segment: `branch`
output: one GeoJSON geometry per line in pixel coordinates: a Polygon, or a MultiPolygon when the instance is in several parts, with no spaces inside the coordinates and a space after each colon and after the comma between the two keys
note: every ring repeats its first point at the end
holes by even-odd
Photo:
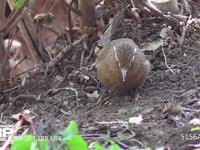
{"type": "Polygon", "coordinates": [[[25,0],[21,7],[18,9],[13,11],[9,17],[7,22],[4,24],[2,28],[0,28],[0,32],[4,33],[7,32],[5,33],[10,32],[8,30],[9,26],[11,26],[14,21],[15,23],[15,21],[24,8],[26,7],[29,2],[29,0],[25,0]]]}

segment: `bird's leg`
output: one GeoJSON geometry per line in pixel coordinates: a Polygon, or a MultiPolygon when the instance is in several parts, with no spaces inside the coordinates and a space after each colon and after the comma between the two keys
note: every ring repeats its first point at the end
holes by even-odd
{"type": "Polygon", "coordinates": [[[97,105],[101,105],[103,102],[105,95],[108,90],[108,88],[104,89],[103,91],[99,96],[97,100],[97,104],[96,102],[97,105]]]}
{"type": "Polygon", "coordinates": [[[138,87],[137,89],[136,89],[133,91],[131,93],[132,100],[131,100],[134,104],[139,100],[137,99],[141,98],[140,93],[139,95],[140,91],[138,87]]]}

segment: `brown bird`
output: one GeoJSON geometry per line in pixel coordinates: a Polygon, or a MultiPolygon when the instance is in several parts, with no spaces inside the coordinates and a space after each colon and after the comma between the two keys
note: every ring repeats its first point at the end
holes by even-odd
{"type": "Polygon", "coordinates": [[[150,70],[150,64],[148,60],[146,59],[144,54],[140,49],[131,39],[125,38],[119,38],[121,39],[114,40],[105,45],[97,54],[96,67],[97,65],[97,73],[100,81],[104,86],[108,88],[112,88],[120,91],[124,91],[138,88],[141,84],[142,85],[147,77],[148,73],[150,70]]]}

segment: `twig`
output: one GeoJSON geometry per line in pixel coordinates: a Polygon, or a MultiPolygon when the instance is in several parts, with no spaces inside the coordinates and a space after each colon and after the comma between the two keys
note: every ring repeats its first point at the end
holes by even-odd
{"type": "Polygon", "coordinates": [[[23,99],[24,102],[25,100],[28,101],[30,101],[30,99],[35,101],[36,103],[38,100],[36,95],[30,95],[22,94],[20,95],[19,95],[13,98],[12,100],[12,104],[13,106],[16,105],[17,101],[20,101],[18,100],[23,99]]]}
{"type": "Polygon", "coordinates": [[[192,14],[192,13],[190,9],[190,4],[189,6],[188,0],[183,0],[183,2],[185,5],[186,10],[191,16],[192,14]]]}
{"type": "Polygon", "coordinates": [[[25,14],[26,12],[27,14],[28,10],[27,8],[24,8],[22,11],[17,17],[14,21],[15,22],[11,22],[13,23],[9,25],[5,30],[3,34],[4,35],[8,34],[8,32],[9,34],[11,30],[16,27],[17,24],[21,21],[25,14]]]}
{"type": "Polygon", "coordinates": [[[21,73],[13,77],[12,78],[11,80],[15,79],[23,74],[24,74],[37,68],[41,67],[41,65],[37,65],[39,66],[33,67],[31,68],[25,71],[24,71],[21,73]]]}
{"type": "Polygon", "coordinates": [[[67,66],[63,69],[65,70],[69,68],[76,70],[80,72],[81,72],[89,77],[96,83],[98,89],[99,85],[99,82],[91,75],[83,70],[80,69],[70,65],[67,66]]]}
{"type": "Polygon", "coordinates": [[[21,7],[20,8],[13,11],[9,17],[9,18],[5,25],[0,29],[0,33],[3,32],[1,33],[6,33],[10,30],[8,30],[9,28],[18,17],[16,16],[19,16],[20,13],[24,11],[23,10],[29,2],[29,0],[25,0],[21,7]]]}
{"type": "Polygon", "coordinates": [[[162,50],[164,58],[165,64],[166,66],[169,70],[170,71],[174,74],[175,73],[168,65],[166,57],[164,50],[164,42],[162,40],[162,50]]]}
{"type": "Polygon", "coordinates": [[[24,122],[28,122],[32,124],[32,120],[31,118],[30,111],[28,110],[24,110],[20,118],[16,124],[15,125],[13,129],[13,131],[6,141],[5,141],[3,145],[0,149],[1,150],[6,150],[11,142],[12,142],[12,140],[18,131],[21,127],[24,122]]]}
{"type": "Polygon", "coordinates": [[[137,11],[137,8],[136,8],[133,0],[131,0],[132,10],[134,18],[138,21],[137,22],[141,23],[141,20],[137,11]]]}
{"type": "Polygon", "coordinates": [[[73,40],[72,31],[73,26],[72,23],[72,16],[71,11],[75,9],[72,5],[73,5],[74,1],[72,0],[69,5],[68,2],[65,0],[64,1],[64,2],[68,8],[67,14],[68,16],[68,20],[69,30],[69,34],[70,38],[69,41],[70,43],[73,42],[74,38],[73,40]]]}
{"type": "Polygon", "coordinates": [[[0,121],[2,124],[3,114],[4,116],[3,112],[4,113],[3,111],[0,115],[0,121]]]}
{"type": "MultiPolygon", "coordinates": [[[[88,138],[99,137],[105,137],[105,135],[103,134],[81,134],[82,137],[86,138],[90,139],[88,138]]],[[[106,134],[106,136],[107,136],[107,135],[106,134]]]]}
{"type": "Polygon", "coordinates": [[[84,57],[85,51],[82,51],[81,56],[80,63],[80,67],[82,67],[84,63],[84,57]]]}
{"type": "Polygon", "coordinates": [[[10,89],[8,89],[2,92],[5,93],[12,91],[21,87],[23,85],[19,85],[17,86],[16,86],[10,89]]]}
{"type": "Polygon", "coordinates": [[[87,35],[83,35],[81,38],[81,39],[78,40],[71,44],[65,48],[53,59],[48,63],[47,69],[54,66],[59,62],[60,62],[65,55],[74,47],[78,45],[87,38],[87,35]]]}
{"type": "MultiPolygon", "coordinates": [[[[76,99],[76,97],[77,96],[73,95],[71,96],[70,96],[64,99],[59,101],[55,101],[54,103],[50,104],[42,109],[42,111],[46,111],[46,109],[47,109],[62,102],[65,101],[66,101],[75,97],[76,99]]],[[[60,111],[62,112],[61,109],[60,111]]]]}
{"type": "Polygon", "coordinates": [[[124,149],[128,149],[129,147],[129,146],[116,139],[113,139],[116,144],[117,144],[124,149]]]}
{"type": "Polygon", "coordinates": [[[195,70],[196,68],[199,64],[199,61],[193,68],[192,66],[193,78],[195,85],[196,91],[198,91],[198,83],[197,85],[198,80],[196,78],[196,74],[195,70]]]}
{"type": "Polygon", "coordinates": [[[6,150],[14,137],[15,136],[17,132],[20,128],[21,127],[24,120],[22,117],[16,124],[14,128],[12,133],[11,134],[0,149],[1,150],[6,150]]]}
{"type": "Polygon", "coordinates": [[[81,11],[75,8],[69,4],[68,4],[67,0],[64,0],[64,2],[68,8],[78,15],[81,16],[81,11]]]}
{"type": "Polygon", "coordinates": [[[192,22],[192,15],[190,15],[186,23],[186,26],[183,26],[183,30],[182,35],[180,41],[180,47],[182,47],[184,42],[186,32],[189,26],[192,22]]]}
{"type": "Polygon", "coordinates": [[[151,6],[148,4],[150,3],[148,3],[144,0],[137,0],[137,2],[143,5],[153,12],[155,14],[160,17],[169,24],[169,25],[174,26],[180,23],[180,21],[185,21],[183,20],[178,20],[178,19],[173,17],[169,15],[168,16],[164,15],[161,11],[157,10],[151,6]]]}
{"type": "Polygon", "coordinates": [[[54,95],[54,94],[63,90],[73,91],[77,101],[78,100],[79,100],[78,96],[78,92],[75,88],[67,87],[62,87],[64,88],[50,89],[45,93],[48,95],[54,95]]]}
{"type": "Polygon", "coordinates": [[[13,68],[14,69],[16,69],[18,65],[20,65],[23,61],[27,59],[27,55],[26,55],[20,60],[19,61],[13,68]]]}

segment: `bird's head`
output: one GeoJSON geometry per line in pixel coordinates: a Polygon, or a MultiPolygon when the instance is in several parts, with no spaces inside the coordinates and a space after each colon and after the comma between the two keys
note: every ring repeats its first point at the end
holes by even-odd
{"type": "Polygon", "coordinates": [[[126,43],[127,44],[121,43],[123,44],[118,44],[118,45],[113,47],[113,49],[115,60],[121,72],[122,76],[122,81],[125,82],[126,80],[127,73],[129,69],[134,62],[135,61],[136,53],[138,49],[137,47],[134,47],[126,43]]]}

